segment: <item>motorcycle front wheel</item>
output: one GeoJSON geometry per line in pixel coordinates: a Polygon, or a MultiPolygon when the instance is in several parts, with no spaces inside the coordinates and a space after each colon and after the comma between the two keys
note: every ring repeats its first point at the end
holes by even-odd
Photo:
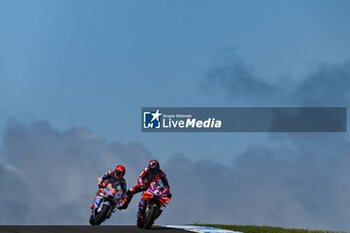
{"type": "Polygon", "coordinates": [[[91,225],[95,225],[95,219],[93,213],[90,215],[89,222],[91,225]]]}
{"type": "Polygon", "coordinates": [[[144,228],[146,229],[150,229],[153,224],[157,214],[158,208],[156,205],[152,205],[152,206],[147,207],[145,215],[144,224],[144,228]]]}
{"type": "Polygon", "coordinates": [[[103,206],[100,212],[98,213],[96,213],[95,224],[95,225],[99,225],[105,220],[108,213],[110,209],[110,206],[107,205],[103,205],[103,206]]]}
{"type": "Polygon", "coordinates": [[[140,228],[144,228],[143,216],[140,215],[142,214],[138,214],[137,219],[137,227],[140,228]]]}

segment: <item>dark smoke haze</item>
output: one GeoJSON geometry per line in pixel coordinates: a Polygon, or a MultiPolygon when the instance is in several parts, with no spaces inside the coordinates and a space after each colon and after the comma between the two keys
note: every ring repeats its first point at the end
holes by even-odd
{"type": "MultiPolygon", "coordinates": [[[[250,148],[240,155],[231,154],[235,159],[232,163],[223,165],[219,162],[213,162],[217,157],[213,153],[213,161],[193,161],[190,155],[177,154],[167,160],[159,158],[163,169],[168,174],[174,198],[158,223],[216,223],[257,224],[350,230],[349,218],[350,214],[350,148],[347,134],[276,134],[270,137],[275,146],[258,145],[250,148]]],[[[10,118],[3,136],[3,160],[0,166],[0,209],[0,224],[87,224],[89,213],[88,206],[96,191],[96,177],[119,163],[126,165],[128,186],[133,185],[137,176],[141,170],[153,156],[151,151],[139,143],[126,144],[108,141],[97,136],[89,129],[77,127],[64,131],[57,130],[46,121],[37,121],[27,125],[10,118]]],[[[228,99],[245,98],[252,104],[268,104],[270,100],[275,104],[286,102],[307,106],[346,106],[349,101],[350,77],[350,62],[334,65],[324,64],[287,91],[279,84],[266,83],[262,80],[235,55],[232,61],[210,68],[205,81],[213,95],[223,93],[228,99]]],[[[116,213],[110,223],[121,224],[135,223],[136,207],[140,195],[134,198],[128,210],[116,213]]]]}

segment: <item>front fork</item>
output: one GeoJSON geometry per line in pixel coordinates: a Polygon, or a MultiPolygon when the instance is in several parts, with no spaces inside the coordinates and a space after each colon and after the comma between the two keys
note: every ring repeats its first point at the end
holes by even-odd
{"type": "Polygon", "coordinates": [[[100,212],[102,208],[103,204],[102,206],[101,203],[103,198],[102,197],[98,195],[95,199],[94,204],[94,210],[97,210],[97,212],[100,212]]]}
{"type": "Polygon", "coordinates": [[[109,201],[104,201],[103,203],[103,200],[104,198],[98,195],[99,196],[96,196],[94,203],[94,209],[92,210],[94,215],[97,213],[99,213],[102,209],[103,205],[107,205],[111,207],[110,212],[108,215],[112,215],[110,214],[112,213],[114,208],[109,201]]]}
{"type": "Polygon", "coordinates": [[[157,219],[161,214],[164,210],[166,206],[165,205],[161,205],[158,210],[158,212],[156,218],[157,219]]]}

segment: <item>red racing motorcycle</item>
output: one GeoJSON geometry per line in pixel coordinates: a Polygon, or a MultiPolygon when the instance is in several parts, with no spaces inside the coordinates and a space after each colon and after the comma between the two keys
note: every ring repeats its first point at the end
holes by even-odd
{"type": "Polygon", "coordinates": [[[137,225],[139,228],[150,229],[154,222],[161,214],[165,208],[168,204],[172,196],[170,193],[168,188],[164,187],[158,182],[152,182],[147,190],[143,192],[142,197],[139,203],[139,211],[137,215],[137,225]]]}

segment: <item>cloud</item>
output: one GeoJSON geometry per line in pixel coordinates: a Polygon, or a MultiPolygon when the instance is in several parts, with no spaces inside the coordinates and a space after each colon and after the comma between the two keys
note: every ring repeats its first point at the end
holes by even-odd
{"type": "Polygon", "coordinates": [[[258,73],[252,66],[246,64],[245,60],[238,56],[235,49],[227,49],[218,53],[215,63],[207,70],[203,83],[206,89],[213,96],[224,96],[227,101],[233,101],[237,104],[243,103],[255,106],[289,106],[287,105],[296,106],[347,106],[350,95],[348,91],[350,84],[350,59],[338,64],[319,63],[314,65],[308,73],[297,82],[289,76],[283,75],[279,77],[273,77],[267,78],[258,73]]]}
{"type": "Polygon", "coordinates": [[[17,217],[17,214],[26,211],[25,208],[27,199],[26,195],[28,188],[26,184],[22,178],[17,173],[7,166],[0,163],[0,183],[1,187],[0,192],[0,196],[2,200],[0,203],[1,212],[0,217],[2,223],[10,224],[14,224],[18,222],[25,222],[24,215],[20,214],[17,217]]]}
{"type": "MultiPolygon", "coordinates": [[[[292,145],[288,149],[284,146],[270,147],[256,146],[239,155],[232,164],[223,165],[219,162],[209,161],[194,161],[187,156],[178,154],[165,161],[160,158],[163,169],[167,172],[174,197],[158,223],[192,223],[196,222],[213,223],[266,224],[296,227],[329,228],[334,229],[350,229],[347,217],[350,213],[350,188],[349,173],[350,159],[348,155],[349,143],[341,136],[324,135],[316,139],[309,135],[304,135],[302,139],[298,137],[287,138],[292,145]]],[[[55,130],[47,121],[38,121],[28,125],[12,120],[7,126],[3,139],[5,160],[0,166],[1,203],[0,219],[2,224],[87,224],[89,213],[88,206],[96,191],[96,177],[119,163],[127,165],[127,179],[129,186],[133,185],[138,174],[153,156],[145,147],[137,143],[123,144],[116,142],[110,142],[97,136],[91,131],[85,128],[74,127],[66,131],[55,130]]],[[[134,224],[136,208],[140,196],[138,194],[133,200],[128,210],[116,213],[109,223],[118,224],[134,224]]]]}
{"type": "MultiPolygon", "coordinates": [[[[86,224],[90,212],[88,206],[97,191],[97,176],[101,175],[106,171],[114,168],[116,164],[125,164],[127,168],[127,176],[132,184],[139,172],[151,157],[150,151],[138,143],[123,144],[116,142],[110,142],[97,136],[91,131],[85,128],[74,127],[66,131],[62,132],[55,129],[46,121],[38,121],[28,125],[20,123],[12,119],[8,124],[3,137],[5,161],[0,165],[1,178],[0,182],[2,198],[1,205],[6,211],[1,211],[0,215],[1,223],[26,224],[86,224]]],[[[133,213],[127,211],[118,220],[119,224],[127,221],[133,213]]]]}
{"type": "MultiPolygon", "coordinates": [[[[211,223],[267,224],[284,226],[337,229],[350,230],[350,225],[348,221],[350,200],[350,171],[349,142],[346,134],[280,134],[272,136],[270,146],[258,145],[249,148],[241,155],[231,154],[236,159],[230,164],[222,164],[219,159],[215,162],[216,154],[211,161],[193,161],[189,155],[177,154],[167,160],[158,158],[168,175],[174,197],[158,223],[192,223],[196,222],[211,223]]],[[[81,127],[73,127],[65,131],[56,130],[48,121],[37,121],[30,124],[24,124],[12,119],[8,123],[3,135],[2,161],[0,167],[1,202],[0,223],[5,224],[86,224],[90,213],[88,206],[96,192],[96,178],[119,163],[127,165],[126,177],[129,187],[134,184],[137,176],[153,155],[144,145],[135,142],[126,144],[115,141],[109,141],[96,135],[91,130],[81,127]]],[[[348,62],[337,65],[326,65],[308,75],[292,93],[285,95],[299,103],[320,103],[334,104],[348,101],[346,92],[348,85],[348,62]],[[327,89],[333,82],[324,78],[343,83],[338,92],[327,89]],[[336,96],[334,103],[330,97],[333,92],[336,96]],[[326,96],[319,95],[318,90],[323,90],[326,96]]],[[[247,98],[262,98],[265,93],[281,93],[279,86],[266,83],[250,72],[241,71],[234,74],[246,74],[234,80],[250,91],[247,98]],[[243,77],[250,79],[247,83],[243,77]],[[261,92],[255,91],[262,87],[261,92]]],[[[140,196],[133,198],[129,210],[117,212],[109,223],[118,224],[131,224],[135,222],[136,207],[140,196]]],[[[225,93],[234,90],[231,97],[237,95],[244,98],[244,93],[240,92],[225,72],[219,72],[220,76],[211,75],[211,81],[231,84],[219,86],[225,93]]],[[[239,62],[232,67],[246,68],[243,62],[239,62]]],[[[226,70],[237,69],[231,67],[226,70]]]]}
{"type": "Polygon", "coordinates": [[[218,163],[207,161],[194,162],[182,155],[172,159],[168,168],[170,174],[175,175],[174,184],[176,191],[173,202],[169,208],[167,215],[178,223],[208,222],[212,223],[277,225],[281,226],[336,229],[350,229],[350,225],[346,219],[350,212],[349,208],[350,202],[350,186],[349,173],[350,159],[348,155],[349,143],[340,136],[326,136],[322,138],[325,142],[332,140],[337,141],[326,147],[326,150],[320,149],[319,140],[310,140],[309,135],[302,138],[294,138],[293,149],[287,149],[283,146],[273,148],[256,146],[239,155],[232,165],[224,166],[218,163]],[[303,139],[310,143],[300,143],[303,139]]]}
{"type": "Polygon", "coordinates": [[[264,79],[256,73],[255,69],[247,64],[242,58],[237,55],[235,49],[228,49],[222,51],[217,54],[215,62],[207,71],[205,77],[205,81],[202,86],[205,90],[210,92],[212,96],[223,97],[236,104],[250,104],[257,105],[269,103],[270,105],[284,103],[289,101],[289,94],[292,90],[288,78],[280,82],[268,82],[266,78],[264,79]]]}
{"type": "Polygon", "coordinates": [[[304,81],[298,84],[295,93],[295,97],[300,99],[301,103],[307,106],[313,105],[322,106],[348,106],[349,100],[350,95],[348,91],[350,86],[350,59],[342,63],[336,64],[332,64],[322,63],[317,66],[304,80],[304,81]]]}
{"type": "MultiPolygon", "coordinates": [[[[233,209],[231,213],[227,211],[222,219],[228,222],[226,216],[236,222],[268,224],[296,227],[303,227],[337,229],[350,230],[350,225],[347,219],[350,214],[348,207],[350,203],[350,188],[349,169],[350,165],[348,133],[308,134],[269,134],[270,146],[259,145],[248,148],[246,152],[238,156],[231,168],[232,174],[230,179],[225,181],[229,184],[228,192],[232,194],[232,198],[219,198],[233,209]]],[[[228,102],[234,101],[238,105],[243,102],[235,101],[236,98],[243,98],[245,104],[259,106],[289,106],[318,107],[343,106],[348,107],[350,82],[350,60],[337,64],[319,64],[297,83],[283,79],[290,86],[287,92],[282,82],[271,84],[259,75],[252,73],[253,68],[248,68],[239,57],[237,64],[237,59],[225,59],[228,61],[225,66],[215,65],[210,69],[205,79],[206,86],[215,94],[225,93],[228,102]],[[241,87],[250,87],[243,88],[246,92],[239,92],[241,87]],[[281,93],[281,98],[277,97],[281,93]]]]}

